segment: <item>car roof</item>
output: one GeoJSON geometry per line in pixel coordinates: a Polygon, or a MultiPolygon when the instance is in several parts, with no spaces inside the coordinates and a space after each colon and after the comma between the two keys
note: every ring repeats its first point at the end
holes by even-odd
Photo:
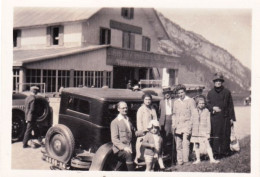
{"type": "MultiPolygon", "coordinates": [[[[134,101],[138,101],[142,100],[142,97],[144,93],[140,91],[139,92],[135,92],[131,90],[127,89],[119,89],[101,88],[87,88],[82,87],[84,88],[65,88],[62,90],[62,94],[65,93],[73,94],[100,100],[107,101],[130,101],[130,100],[134,101]]],[[[153,100],[160,100],[160,97],[154,96],[153,95],[153,100]]]]}

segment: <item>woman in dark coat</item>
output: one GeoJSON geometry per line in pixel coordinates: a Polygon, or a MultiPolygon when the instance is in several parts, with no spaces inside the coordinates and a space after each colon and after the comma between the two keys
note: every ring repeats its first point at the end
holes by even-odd
{"type": "Polygon", "coordinates": [[[231,92],[222,85],[224,81],[223,76],[221,73],[216,73],[213,80],[214,84],[214,88],[208,92],[207,98],[208,102],[208,109],[210,110],[211,114],[211,144],[213,151],[214,155],[219,157],[229,155],[230,151],[230,142],[231,126],[233,125],[233,121],[236,121],[233,102],[231,94],[231,92]]]}

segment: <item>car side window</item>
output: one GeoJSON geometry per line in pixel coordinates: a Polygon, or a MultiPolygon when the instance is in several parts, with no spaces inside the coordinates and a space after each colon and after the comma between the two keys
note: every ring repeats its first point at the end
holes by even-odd
{"type": "Polygon", "coordinates": [[[89,114],[90,112],[90,105],[88,101],[79,99],[80,98],[69,97],[68,100],[68,109],[72,109],[71,110],[79,112],[85,114],[89,114]]]}

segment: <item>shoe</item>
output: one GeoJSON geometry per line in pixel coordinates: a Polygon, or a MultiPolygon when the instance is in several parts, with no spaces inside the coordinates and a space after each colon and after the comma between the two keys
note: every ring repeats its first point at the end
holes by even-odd
{"type": "Polygon", "coordinates": [[[199,160],[196,160],[196,161],[191,164],[198,164],[202,161],[199,160]]]}
{"type": "Polygon", "coordinates": [[[23,144],[23,148],[30,148],[30,146],[29,146],[25,144],[24,146],[23,144]]]}
{"type": "Polygon", "coordinates": [[[219,160],[214,160],[216,159],[212,160],[211,159],[210,163],[215,163],[216,164],[220,162],[219,160]]]}

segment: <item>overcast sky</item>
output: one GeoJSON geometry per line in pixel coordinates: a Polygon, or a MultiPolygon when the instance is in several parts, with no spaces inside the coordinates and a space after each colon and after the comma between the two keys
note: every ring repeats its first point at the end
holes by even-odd
{"type": "Polygon", "coordinates": [[[247,9],[189,9],[158,8],[156,9],[173,22],[176,23],[186,30],[195,32],[201,35],[211,42],[225,49],[241,62],[244,65],[251,69],[251,10],[247,9]]]}

